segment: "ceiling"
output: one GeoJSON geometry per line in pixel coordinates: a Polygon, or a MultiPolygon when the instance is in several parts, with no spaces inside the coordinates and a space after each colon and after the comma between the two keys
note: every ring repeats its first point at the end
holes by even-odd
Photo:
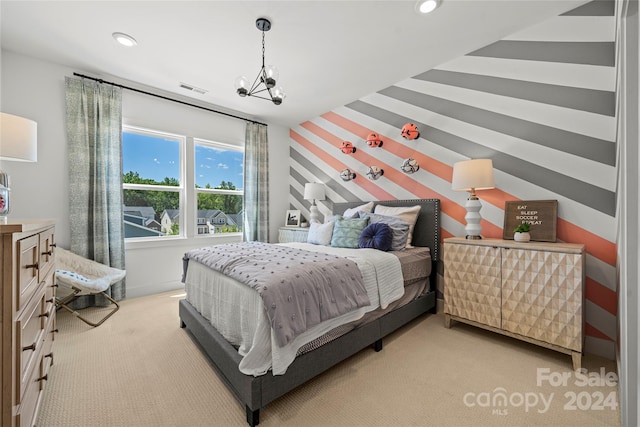
{"type": "Polygon", "coordinates": [[[4,1],[0,2],[2,48],[68,66],[79,73],[137,83],[192,98],[253,119],[291,127],[493,42],[508,35],[586,3],[582,0],[469,0],[443,0],[440,8],[428,15],[419,15],[414,11],[415,1],[307,1],[4,1]],[[273,27],[266,35],[266,65],[276,65],[280,72],[278,84],[283,86],[287,95],[281,106],[256,98],[241,98],[235,93],[234,82],[240,74],[254,80],[261,65],[261,33],[254,24],[258,17],[268,17],[273,27]],[[131,48],[122,47],[110,36],[114,32],[124,32],[134,37],[139,44],[131,48]],[[205,95],[181,89],[181,82],[207,90],[205,95]]]}

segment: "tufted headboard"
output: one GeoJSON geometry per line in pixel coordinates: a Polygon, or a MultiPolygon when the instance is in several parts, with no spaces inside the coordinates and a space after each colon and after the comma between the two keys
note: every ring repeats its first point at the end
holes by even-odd
{"type": "MultiPolygon", "coordinates": [[[[409,199],[406,200],[374,201],[375,205],[382,205],[396,207],[407,207],[420,205],[421,207],[413,233],[412,242],[413,246],[429,247],[430,249],[432,260],[435,264],[439,261],[441,252],[440,248],[441,240],[440,229],[440,199],[409,199]]],[[[368,202],[364,201],[334,203],[332,211],[336,214],[342,214],[346,209],[356,207],[368,202]]]]}

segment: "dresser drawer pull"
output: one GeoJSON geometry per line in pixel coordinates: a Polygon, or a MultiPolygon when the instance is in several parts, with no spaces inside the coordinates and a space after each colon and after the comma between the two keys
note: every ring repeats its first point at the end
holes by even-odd
{"type": "Polygon", "coordinates": [[[44,356],[44,358],[51,358],[51,365],[55,364],[54,363],[53,352],[50,352],[50,353],[44,356]]]}
{"type": "Polygon", "coordinates": [[[46,313],[40,314],[39,317],[47,317],[47,319],[50,315],[50,313],[48,312],[46,313]]]}
{"type": "Polygon", "coordinates": [[[42,252],[42,255],[46,255],[50,256],[54,253],[53,252],[52,250],[48,250],[50,251],[42,252]]]}
{"type": "Polygon", "coordinates": [[[43,381],[47,381],[48,377],[48,374],[45,374],[45,375],[37,379],[36,382],[43,381]]]}
{"type": "Polygon", "coordinates": [[[49,246],[53,248],[57,247],[58,246],[54,243],[50,244],[49,246]]]}
{"type": "Polygon", "coordinates": [[[35,351],[36,347],[36,342],[34,342],[34,343],[28,346],[23,347],[22,350],[25,351],[30,350],[35,351]]]}
{"type": "Polygon", "coordinates": [[[49,303],[53,303],[54,301],[54,300],[52,297],[51,299],[47,299],[45,302],[49,303]]]}
{"type": "Polygon", "coordinates": [[[37,263],[26,265],[25,264],[25,268],[30,269],[28,268],[32,268],[38,270],[39,268],[38,262],[35,262],[37,263]]]}

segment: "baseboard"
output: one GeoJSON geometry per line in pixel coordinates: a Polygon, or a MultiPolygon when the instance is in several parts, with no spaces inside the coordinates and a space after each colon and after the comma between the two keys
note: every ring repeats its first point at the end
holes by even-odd
{"type": "Polygon", "coordinates": [[[184,289],[184,284],[178,281],[169,281],[171,282],[157,283],[142,286],[138,286],[132,287],[127,284],[126,293],[126,298],[133,298],[157,294],[171,291],[176,290],[180,290],[184,289]]]}

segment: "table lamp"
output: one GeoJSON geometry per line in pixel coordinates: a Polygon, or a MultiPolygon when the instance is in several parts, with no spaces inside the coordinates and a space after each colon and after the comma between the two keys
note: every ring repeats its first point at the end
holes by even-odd
{"type": "Polygon", "coordinates": [[[495,188],[492,159],[473,159],[455,163],[453,167],[452,189],[456,191],[468,191],[470,195],[465,205],[467,212],[465,216],[466,223],[465,230],[467,239],[480,239],[481,227],[480,222],[482,218],[479,212],[482,206],[480,201],[476,195],[476,190],[490,189],[495,188]]]}
{"type": "Polygon", "coordinates": [[[320,222],[319,217],[319,211],[317,206],[315,202],[319,200],[325,200],[325,189],[324,184],[318,183],[306,183],[305,186],[303,199],[307,200],[311,200],[312,202],[310,209],[310,215],[309,222],[320,222]]]}
{"type": "MultiPolygon", "coordinates": [[[[0,115],[0,160],[18,161],[37,162],[37,123],[31,120],[25,118],[2,112],[0,115]]],[[[10,199],[10,180],[8,174],[0,170],[0,223],[6,223],[11,206],[10,199]]]]}

